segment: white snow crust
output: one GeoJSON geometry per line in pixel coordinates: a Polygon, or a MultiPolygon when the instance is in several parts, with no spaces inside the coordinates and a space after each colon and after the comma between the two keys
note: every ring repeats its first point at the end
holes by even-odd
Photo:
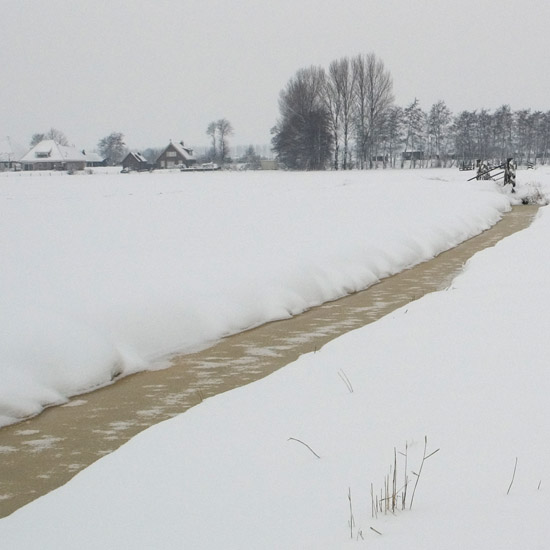
{"type": "Polygon", "coordinates": [[[2,305],[0,329],[0,425],[38,412],[47,404],[64,402],[68,396],[108,383],[117,376],[161,365],[166,354],[201,348],[226,335],[276,319],[284,318],[326,301],[366,287],[388,275],[433,256],[495,223],[509,206],[509,199],[489,185],[457,182],[457,172],[403,171],[382,173],[197,173],[118,174],[76,177],[53,175],[0,178],[0,258],[0,297],[2,305]]]}
{"type": "MultiPolygon", "coordinates": [[[[150,428],[76,476],[72,481],[0,521],[0,540],[11,549],[119,548],[262,549],[408,548],[485,549],[546,548],[550,535],[547,513],[550,497],[549,390],[547,336],[550,330],[550,263],[547,259],[550,225],[547,207],[530,228],[475,256],[447,290],[431,294],[364,328],[351,332],[258,382],[204,401],[183,415],[150,428]],[[408,476],[420,467],[425,435],[429,451],[440,450],[425,463],[412,510],[371,518],[371,482],[378,492],[393,462],[394,450],[408,451],[408,476]],[[343,369],[353,386],[351,393],[338,375],[343,369]],[[507,496],[516,456],[518,473],[507,496]],[[350,493],[355,525],[350,537],[350,493]]],[[[311,174],[201,174],[90,178],[0,179],[2,257],[10,260],[0,276],[3,306],[0,399],[5,420],[12,419],[91,385],[107,383],[114,371],[129,372],[154,365],[154,359],[177,349],[191,349],[241,329],[298,312],[314,304],[362,288],[391,273],[428,258],[495,223],[510,205],[511,199],[492,183],[466,183],[464,173],[447,170],[311,174]]],[[[523,184],[540,182],[544,191],[550,188],[550,170],[520,173],[523,184]]],[[[399,455],[398,476],[404,476],[403,456],[399,455]]]]}

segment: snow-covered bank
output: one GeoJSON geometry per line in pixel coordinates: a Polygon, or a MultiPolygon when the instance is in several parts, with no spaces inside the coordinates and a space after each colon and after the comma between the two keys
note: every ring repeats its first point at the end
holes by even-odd
{"type": "Polygon", "coordinates": [[[153,366],[156,360],[171,352],[198,348],[227,334],[299,312],[311,306],[370,285],[378,279],[433,256],[495,223],[510,202],[492,183],[465,183],[465,174],[454,170],[294,174],[282,173],[149,174],[35,177],[16,175],[0,178],[0,257],[0,295],[2,306],[0,331],[0,425],[39,411],[45,404],[61,402],[69,395],[109,382],[113,377],[153,366]]]}
{"type": "MultiPolygon", "coordinates": [[[[355,547],[394,549],[546,548],[550,537],[547,511],[550,500],[549,391],[547,336],[550,329],[550,262],[546,259],[550,230],[550,216],[546,207],[530,228],[475,256],[447,291],[429,295],[379,321],[336,340],[261,381],[208,400],[180,416],[149,429],[75,477],[71,482],[0,521],[0,539],[12,549],[183,548],[198,549],[239,548],[329,549],[355,547]],[[428,435],[428,451],[441,450],[425,462],[412,510],[371,518],[371,482],[379,492],[393,462],[394,447],[403,452],[408,442],[408,474],[413,481],[421,461],[424,435],[428,435]],[[355,525],[350,539],[350,494],[355,525]],[[339,375],[343,370],[352,386],[352,393],[339,375]],[[517,472],[510,488],[516,456],[517,472]]],[[[398,455],[398,485],[404,477],[404,458],[398,455]]]]}

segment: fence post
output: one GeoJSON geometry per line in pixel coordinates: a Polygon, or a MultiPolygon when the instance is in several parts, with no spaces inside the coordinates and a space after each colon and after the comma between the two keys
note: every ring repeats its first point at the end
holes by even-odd
{"type": "Polygon", "coordinates": [[[516,192],[515,191],[516,181],[516,172],[517,164],[513,158],[507,158],[505,166],[505,170],[504,185],[508,184],[512,184],[512,193],[516,192]]]}
{"type": "Polygon", "coordinates": [[[491,179],[489,167],[487,162],[479,159],[477,161],[476,159],[477,171],[477,180],[486,180],[491,179]]]}

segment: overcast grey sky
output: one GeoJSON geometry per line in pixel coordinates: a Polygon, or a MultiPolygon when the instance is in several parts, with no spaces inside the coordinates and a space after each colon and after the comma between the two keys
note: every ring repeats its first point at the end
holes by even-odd
{"type": "Polygon", "coordinates": [[[123,132],[130,147],[164,146],[170,138],[194,146],[207,144],[206,127],[210,121],[224,117],[230,120],[236,130],[230,144],[269,144],[270,130],[278,116],[278,93],[299,68],[317,64],[326,68],[334,58],[372,52],[382,59],[393,76],[396,102],[403,107],[417,97],[426,111],[437,100],[444,99],[453,112],[484,107],[494,109],[506,102],[514,109],[526,108],[550,110],[550,2],[546,0],[346,0],[328,2],[307,0],[3,0],[0,27],[1,60],[0,113],[0,137],[8,136],[26,146],[33,134],[56,126],[77,146],[94,149],[99,139],[115,130],[123,132]]]}

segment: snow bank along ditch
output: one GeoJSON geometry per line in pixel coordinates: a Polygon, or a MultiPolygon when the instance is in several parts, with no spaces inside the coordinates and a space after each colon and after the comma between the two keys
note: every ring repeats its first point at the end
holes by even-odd
{"type": "Polygon", "coordinates": [[[494,227],[427,262],[388,278],[366,290],[320,306],[287,320],[273,322],[227,338],[207,349],[191,355],[172,357],[172,368],[135,374],[94,392],[76,397],[66,404],[48,409],[38,416],[0,429],[0,517],[4,517],[25,504],[63,484],[78,472],[105,454],[113,451],[137,433],[152,425],[181,413],[205,398],[254,381],[293,361],[301,354],[314,351],[339,335],[374,321],[424,294],[445,288],[457,272],[473,254],[528,226],[536,214],[537,206],[516,206],[494,227]]]}

